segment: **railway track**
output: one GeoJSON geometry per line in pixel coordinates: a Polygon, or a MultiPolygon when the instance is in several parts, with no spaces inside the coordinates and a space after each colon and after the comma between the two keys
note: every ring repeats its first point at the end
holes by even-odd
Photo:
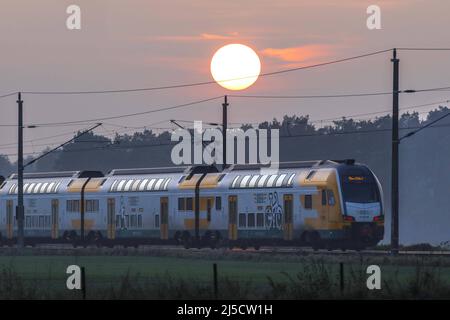
{"type": "MultiPolygon", "coordinates": [[[[87,254],[92,255],[96,254],[101,255],[109,255],[129,253],[135,255],[152,255],[152,253],[160,253],[165,251],[169,253],[182,253],[189,252],[197,254],[228,253],[233,253],[267,255],[305,256],[312,255],[347,256],[393,256],[392,252],[385,250],[345,250],[327,250],[325,249],[315,250],[305,247],[262,247],[258,249],[250,248],[245,249],[235,248],[231,249],[225,248],[214,249],[206,248],[196,248],[186,249],[180,246],[170,245],[143,245],[136,248],[128,248],[121,246],[117,246],[113,248],[98,247],[92,246],[75,248],[69,244],[41,244],[33,247],[26,247],[23,252],[41,254],[80,255],[87,254]]],[[[398,252],[398,256],[417,256],[450,257],[450,251],[421,251],[406,250],[398,252]]],[[[4,254],[10,252],[20,252],[16,246],[4,247],[0,248],[0,254],[4,254]]]]}

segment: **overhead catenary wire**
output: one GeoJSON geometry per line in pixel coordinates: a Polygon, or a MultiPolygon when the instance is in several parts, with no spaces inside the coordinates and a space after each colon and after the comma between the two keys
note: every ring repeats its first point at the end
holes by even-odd
{"type": "MultiPolygon", "coordinates": [[[[63,126],[67,125],[69,126],[77,124],[86,124],[95,123],[99,121],[119,119],[129,117],[131,117],[158,112],[166,111],[174,109],[182,108],[198,104],[223,98],[223,96],[216,96],[214,97],[208,98],[187,103],[140,112],[107,117],[69,121],[44,123],[38,123],[28,124],[27,126],[37,127],[54,126],[63,126]]],[[[378,92],[376,93],[360,93],[348,94],[326,95],[314,95],[292,96],[275,96],[253,95],[228,95],[229,97],[240,98],[247,98],[274,99],[278,98],[283,99],[316,98],[343,98],[358,97],[370,95],[389,95],[393,92],[378,92]]],[[[442,87],[411,90],[404,90],[398,92],[400,93],[409,93],[407,94],[435,91],[439,91],[450,90],[450,86],[446,87],[442,87]]],[[[0,127],[17,127],[17,125],[11,124],[0,124],[0,127]]]]}
{"type": "MultiPolygon", "coordinates": [[[[162,120],[147,125],[141,126],[129,126],[110,123],[103,123],[103,128],[105,125],[109,126],[122,128],[127,130],[114,131],[113,134],[123,134],[128,132],[132,132],[132,130],[144,129],[159,130],[170,130],[173,128],[165,127],[154,127],[155,125],[167,122],[170,120],[162,120]]],[[[323,123],[330,122],[334,120],[340,120],[344,118],[352,118],[379,114],[386,113],[392,111],[389,109],[380,111],[367,113],[363,113],[344,115],[337,117],[321,119],[309,120],[307,124],[323,123]]],[[[414,105],[400,108],[400,110],[409,110],[417,108],[421,108],[434,105],[442,104],[450,102],[450,100],[441,100],[424,104],[414,105]]],[[[53,138],[67,135],[72,133],[74,134],[80,130],[76,130],[56,135],[46,137],[29,140],[26,140],[25,143],[32,143],[53,138]]],[[[258,125],[262,123],[256,122],[251,123],[247,122],[230,122],[229,125],[258,125]]],[[[0,144],[0,147],[15,146],[18,142],[12,142],[10,143],[0,144]]],[[[192,123],[194,120],[178,119],[173,119],[179,122],[192,123]]],[[[204,124],[212,126],[221,124],[210,122],[204,122],[204,124]]],[[[38,145],[34,145],[34,147],[44,146],[46,145],[40,144],[38,145]]],[[[375,119],[368,119],[365,121],[373,120],[375,119]]],[[[9,148],[0,148],[1,149],[11,149],[9,148]]],[[[52,143],[48,145],[56,144],[57,143],[52,143]]],[[[91,124],[90,122],[85,124],[91,124]]]]}
{"type": "MultiPolygon", "coordinates": [[[[25,94],[38,95],[72,95],[95,94],[126,93],[149,91],[159,90],[174,89],[207,85],[214,84],[217,82],[212,80],[210,81],[206,81],[168,85],[164,85],[151,87],[146,87],[122,89],[100,90],[88,90],[84,91],[80,90],[68,91],[59,91],[55,90],[43,91],[21,91],[25,94]]],[[[261,73],[259,77],[271,76],[274,75],[287,73],[314,68],[340,63],[372,56],[392,51],[395,48],[387,48],[389,49],[380,50],[335,60],[298,67],[284,69],[271,72],[261,73]]],[[[400,47],[395,49],[399,51],[450,51],[450,48],[426,48],[400,47]]],[[[259,75],[249,75],[249,76],[220,80],[220,82],[225,82],[244,79],[248,78],[252,78],[259,75]]],[[[12,93],[6,94],[4,96],[16,95],[17,91],[12,93]]]]}
{"type": "MultiPolygon", "coordinates": [[[[174,89],[190,87],[208,85],[218,83],[214,80],[209,81],[197,82],[161,86],[147,87],[124,89],[100,90],[74,91],[57,91],[53,90],[49,91],[20,91],[24,94],[35,95],[73,95],[96,94],[126,93],[149,91],[159,90],[174,89]]],[[[344,62],[363,58],[388,52],[394,50],[390,48],[391,49],[386,49],[358,55],[340,59],[333,60],[321,63],[312,64],[310,65],[285,69],[270,72],[262,73],[258,75],[250,75],[248,76],[221,80],[218,82],[226,82],[251,78],[256,76],[263,77],[287,73],[330,65],[344,62]]]]}
{"type": "Polygon", "coordinates": [[[12,96],[17,94],[19,92],[13,92],[9,93],[0,95],[0,98],[4,98],[12,96]]]}
{"type": "Polygon", "coordinates": [[[38,123],[32,125],[40,127],[47,126],[67,124],[79,124],[92,122],[96,122],[106,120],[122,119],[123,118],[131,117],[148,114],[165,111],[182,108],[211,101],[216,100],[224,96],[216,96],[209,98],[203,99],[190,102],[167,107],[163,107],[156,109],[149,110],[141,112],[131,113],[114,116],[80,120],[68,121],[60,122],[38,123]]]}
{"type": "MultiPolygon", "coordinates": [[[[157,147],[165,146],[174,144],[177,142],[172,141],[168,139],[168,140],[161,141],[150,144],[129,145],[113,144],[97,147],[86,148],[72,149],[64,149],[57,151],[64,153],[96,151],[98,150],[135,149],[157,147]]],[[[383,128],[379,129],[356,130],[346,131],[324,132],[305,134],[293,134],[284,136],[280,136],[280,138],[314,137],[325,136],[334,136],[354,134],[361,134],[376,133],[389,132],[393,130],[390,128],[383,128]]],[[[422,126],[416,126],[404,127],[398,129],[400,130],[406,130],[421,129],[426,125],[422,126]]],[[[450,124],[437,124],[439,125],[431,125],[431,129],[432,128],[450,127],[450,124]]],[[[41,152],[28,152],[23,155],[32,155],[41,154],[41,152]]],[[[17,156],[17,154],[2,154],[5,156],[17,156]]],[[[93,145],[97,141],[92,141],[93,145]]],[[[436,122],[438,121],[433,121],[433,124],[436,122]]]]}

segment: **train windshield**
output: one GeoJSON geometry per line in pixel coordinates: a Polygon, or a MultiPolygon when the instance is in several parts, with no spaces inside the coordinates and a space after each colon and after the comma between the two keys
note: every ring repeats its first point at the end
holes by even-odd
{"type": "Polygon", "coordinates": [[[359,175],[357,176],[344,176],[342,185],[343,189],[343,197],[345,202],[360,203],[371,203],[380,202],[380,197],[377,184],[372,177],[364,175],[359,175]]]}

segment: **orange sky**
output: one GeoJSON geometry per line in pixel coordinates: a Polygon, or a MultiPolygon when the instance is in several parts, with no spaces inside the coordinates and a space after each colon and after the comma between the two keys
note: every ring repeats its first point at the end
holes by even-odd
{"type": "MultiPolygon", "coordinates": [[[[432,47],[447,46],[450,2],[435,0],[387,0],[383,1],[345,0],[308,1],[304,0],[230,0],[226,1],[192,0],[145,1],[139,0],[80,0],[75,1],[57,0],[3,0],[0,15],[0,94],[18,90],[93,90],[157,86],[210,80],[209,63],[214,52],[223,45],[236,42],[249,45],[260,54],[263,72],[326,61],[397,46],[432,47]],[[74,2],[82,8],[82,31],[68,31],[65,27],[66,7],[74,2]],[[366,27],[366,6],[375,3],[382,7],[382,30],[369,31],[366,27]]],[[[108,116],[131,112],[138,112],[205,98],[226,93],[220,86],[212,86],[134,94],[57,97],[25,96],[25,122],[54,122],[108,116]]],[[[328,67],[263,78],[244,93],[251,94],[319,94],[380,91],[391,90],[391,66],[388,55],[328,67]]],[[[231,100],[230,122],[253,122],[280,117],[284,114],[309,114],[312,120],[389,109],[390,96],[341,100],[263,101],[231,100]]],[[[449,53],[404,53],[401,57],[401,87],[433,87],[450,85],[444,70],[450,69],[449,53]]],[[[211,103],[193,108],[109,122],[113,125],[142,126],[172,118],[211,121],[220,120],[220,103],[211,103]]],[[[65,133],[68,135],[42,142],[58,143],[70,136],[70,131],[77,131],[81,126],[26,130],[26,140],[65,133]]],[[[401,101],[402,106],[447,99],[445,92],[407,97],[401,101]]],[[[2,110],[1,123],[16,123],[14,98],[0,100],[2,110]]],[[[3,127],[0,131],[0,144],[15,142],[17,130],[3,127]]],[[[43,147],[27,145],[26,152],[39,151],[43,147]]],[[[1,147],[0,153],[15,153],[15,146],[9,149],[1,147]]],[[[159,127],[170,127],[168,122],[159,127]]]]}

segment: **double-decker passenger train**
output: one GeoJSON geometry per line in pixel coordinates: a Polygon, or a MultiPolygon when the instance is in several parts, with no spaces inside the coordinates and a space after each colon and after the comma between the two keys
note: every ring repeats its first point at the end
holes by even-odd
{"type": "MultiPolygon", "coordinates": [[[[353,248],[360,249],[377,244],[384,236],[384,217],[381,185],[372,171],[364,165],[356,164],[353,160],[335,161],[281,162],[276,174],[264,173],[259,165],[232,165],[222,171],[213,166],[203,166],[113,170],[106,175],[96,171],[41,173],[24,174],[24,231],[26,244],[70,242],[76,245],[95,244],[99,246],[154,244],[181,244],[186,247],[201,246],[259,247],[263,245],[308,245],[314,248],[353,248]]],[[[0,184],[0,227],[2,244],[14,244],[17,240],[17,225],[16,212],[18,187],[17,175],[13,174],[0,184]]]]}

